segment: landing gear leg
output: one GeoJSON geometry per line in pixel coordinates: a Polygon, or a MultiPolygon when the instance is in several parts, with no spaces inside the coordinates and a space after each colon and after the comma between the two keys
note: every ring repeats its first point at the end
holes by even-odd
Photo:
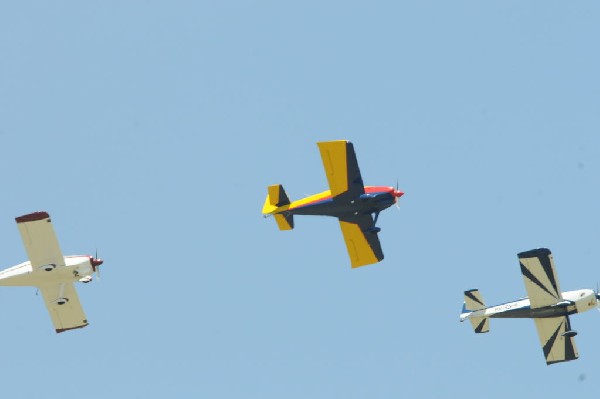
{"type": "Polygon", "coordinates": [[[65,283],[62,283],[61,285],[60,283],[59,294],[58,298],[54,301],[53,302],[59,305],[63,305],[68,302],[68,298],[65,298],[63,297],[64,293],[65,283]]]}
{"type": "Polygon", "coordinates": [[[374,221],[374,226],[377,222],[378,218],[380,212],[375,212],[374,221]]]}

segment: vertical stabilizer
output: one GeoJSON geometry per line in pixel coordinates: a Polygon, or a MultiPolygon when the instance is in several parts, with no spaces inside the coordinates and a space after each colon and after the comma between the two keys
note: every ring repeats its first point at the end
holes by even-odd
{"type": "Polygon", "coordinates": [[[278,209],[290,204],[290,201],[281,183],[276,185],[272,185],[268,187],[268,194],[265,201],[262,211],[263,214],[272,214],[279,213],[280,209],[278,209]]]}
{"type": "Polygon", "coordinates": [[[263,215],[274,215],[275,219],[280,230],[292,230],[294,227],[293,215],[287,211],[290,205],[290,201],[281,183],[276,185],[272,185],[268,187],[268,193],[262,211],[263,215]]]}

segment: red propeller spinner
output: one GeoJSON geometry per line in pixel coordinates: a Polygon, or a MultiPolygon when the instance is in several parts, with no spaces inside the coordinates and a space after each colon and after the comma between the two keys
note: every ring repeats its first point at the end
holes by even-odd
{"type": "Polygon", "coordinates": [[[95,257],[90,256],[90,260],[93,270],[96,271],[96,268],[101,265],[103,264],[103,260],[98,258],[93,258],[95,257]]]}

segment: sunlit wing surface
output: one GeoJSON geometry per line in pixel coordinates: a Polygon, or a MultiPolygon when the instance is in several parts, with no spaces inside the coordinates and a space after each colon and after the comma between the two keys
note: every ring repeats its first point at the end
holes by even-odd
{"type": "Polygon", "coordinates": [[[518,254],[520,265],[531,306],[531,308],[537,308],[554,304],[562,300],[562,296],[557,278],[552,254],[547,248],[540,248],[518,254]]]}
{"type": "Polygon", "coordinates": [[[573,336],[567,336],[563,335],[566,331],[571,331],[570,323],[568,315],[563,317],[549,318],[536,318],[535,321],[541,345],[548,365],[550,364],[578,359],[578,353],[573,336]]]}
{"type": "Polygon", "coordinates": [[[364,193],[364,187],[353,146],[353,144],[348,141],[341,140],[339,141],[321,142],[317,143],[320,151],[330,190],[333,197],[344,194],[350,197],[357,197],[364,193]]]}
{"type": "Polygon", "coordinates": [[[374,223],[371,215],[358,215],[340,219],[340,225],[350,258],[352,267],[354,268],[379,262],[384,258],[378,237],[377,232],[374,228],[374,223]]]}
{"type": "Polygon", "coordinates": [[[64,259],[49,216],[47,212],[38,212],[15,218],[17,225],[28,256],[35,272],[40,266],[52,264],[56,266],[60,266],[64,265],[64,259]]]}
{"type": "Polygon", "coordinates": [[[57,333],[84,327],[88,325],[87,319],[81,305],[73,283],[65,283],[61,284],[53,284],[40,287],[40,290],[57,333]],[[69,300],[61,305],[56,301],[62,298],[69,300]]]}

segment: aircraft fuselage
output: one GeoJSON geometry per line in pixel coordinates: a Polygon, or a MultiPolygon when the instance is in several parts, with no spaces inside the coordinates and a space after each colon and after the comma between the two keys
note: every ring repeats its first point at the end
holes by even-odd
{"type": "Polygon", "coordinates": [[[0,271],[0,286],[39,286],[51,283],[58,283],[79,281],[84,278],[90,278],[94,271],[91,261],[92,257],[84,255],[78,256],[65,256],[63,265],[44,265],[34,270],[30,262],[27,261],[4,270],[0,271]]]}
{"type": "Polygon", "coordinates": [[[381,186],[365,186],[365,193],[355,198],[339,198],[333,199],[329,190],[292,202],[284,212],[296,215],[317,215],[338,217],[342,217],[346,215],[351,215],[370,214],[377,213],[391,206],[397,201],[397,197],[393,195],[395,190],[393,187],[381,186]]]}
{"type": "Polygon", "coordinates": [[[469,313],[470,318],[480,317],[499,318],[549,318],[566,316],[577,313],[581,313],[596,307],[597,301],[596,295],[593,290],[587,289],[562,292],[563,300],[551,305],[532,309],[528,297],[515,301],[489,307],[469,313]]]}

